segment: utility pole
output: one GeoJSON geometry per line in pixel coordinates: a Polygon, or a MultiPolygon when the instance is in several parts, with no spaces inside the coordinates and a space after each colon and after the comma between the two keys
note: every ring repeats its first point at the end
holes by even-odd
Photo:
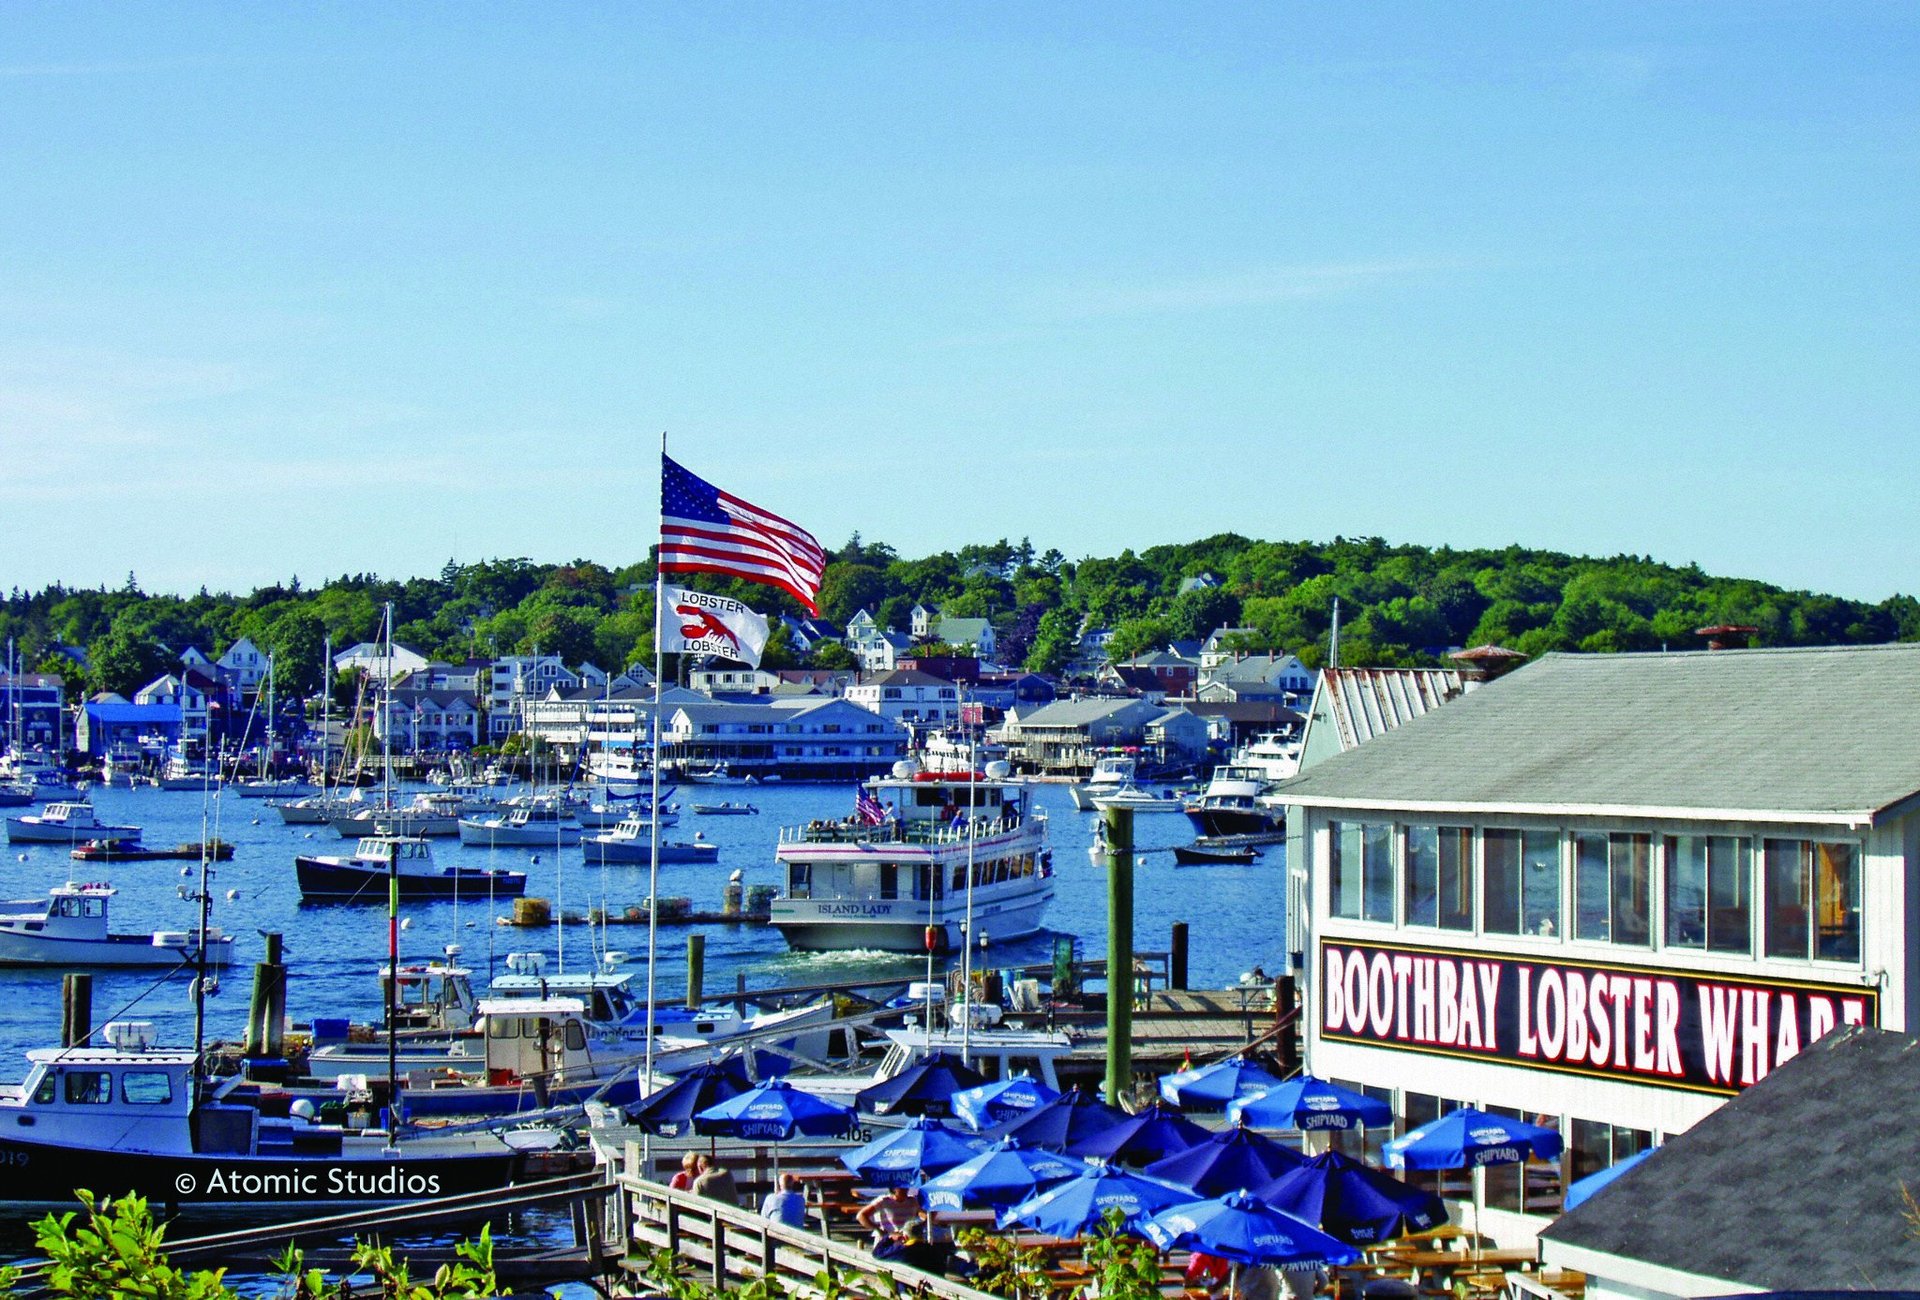
{"type": "Polygon", "coordinates": [[[1133,809],[1109,808],[1102,811],[1107,847],[1108,923],[1107,985],[1107,1045],[1104,1095],[1107,1102],[1116,1106],[1132,1087],[1131,1050],[1134,895],[1133,809]]]}

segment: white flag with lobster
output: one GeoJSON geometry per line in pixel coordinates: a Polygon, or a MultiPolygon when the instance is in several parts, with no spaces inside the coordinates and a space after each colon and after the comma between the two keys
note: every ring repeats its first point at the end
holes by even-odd
{"type": "Polygon", "coordinates": [[[669,586],[664,589],[663,635],[661,649],[665,652],[716,656],[757,667],[769,636],[769,620],[737,600],[669,586]]]}

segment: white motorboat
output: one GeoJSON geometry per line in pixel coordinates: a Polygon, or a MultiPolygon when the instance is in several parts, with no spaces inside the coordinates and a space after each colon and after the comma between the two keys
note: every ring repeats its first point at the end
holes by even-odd
{"type": "Polygon", "coordinates": [[[725,801],[715,804],[693,804],[692,811],[697,815],[728,815],[732,816],[755,815],[759,812],[758,807],[743,801],[725,801]]]}
{"type": "Polygon", "coordinates": [[[242,799],[298,799],[316,796],[320,793],[319,787],[308,781],[290,778],[257,778],[237,781],[230,784],[229,790],[242,799]]]}
{"type": "Polygon", "coordinates": [[[137,840],[141,833],[139,827],[114,825],[100,821],[90,803],[84,801],[51,803],[40,813],[6,818],[7,839],[11,843],[77,843],[88,840],[137,840]]]}
{"type": "MultiPolygon", "coordinates": [[[[48,899],[0,903],[0,967],[82,966],[105,967],[177,967],[197,961],[198,933],[187,931],[153,931],[142,934],[117,934],[109,932],[109,901],[118,891],[106,883],[67,883],[53,888],[48,899]]],[[[223,967],[232,960],[234,940],[213,928],[206,933],[206,964],[223,967]]]]}
{"type": "Polygon", "coordinates": [[[502,815],[482,817],[463,817],[458,820],[458,833],[462,844],[484,847],[519,847],[532,848],[572,846],[581,842],[582,828],[553,801],[544,799],[512,808],[502,815]]]}
{"type": "Polygon", "coordinates": [[[1098,795],[1092,800],[1096,809],[1124,808],[1139,813],[1180,813],[1183,809],[1182,801],[1170,792],[1157,794],[1128,783],[1114,792],[1098,795]]]}
{"type": "Polygon", "coordinates": [[[1054,892],[1045,816],[1002,764],[990,764],[984,776],[968,772],[920,772],[902,761],[892,776],[868,782],[874,805],[887,812],[882,821],[815,821],[781,830],[775,856],[787,869],[787,896],[773,900],[770,920],[792,947],[805,950],[877,949],[900,952],[951,951],[966,943],[967,910],[971,903],[976,942],[1011,940],[1036,932],[1054,892]]]}
{"type": "MultiPolygon", "coordinates": [[[[647,819],[635,815],[618,823],[609,831],[586,836],[582,840],[587,862],[644,863],[652,861],[652,825],[647,819]]],[[[658,860],[662,863],[711,863],[718,860],[718,846],[697,835],[694,841],[660,840],[658,860]]]]}
{"type": "Polygon", "coordinates": [[[1107,755],[1097,758],[1087,783],[1069,786],[1068,793],[1076,808],[1082,811],[1094,810],[1096,797],[1116,792],[1132,784],[1137,774],[1137,759],[1129,755],[1107,755]]]}
{"type": "Polygon", "coordinates": [[[1233,765],[1254,769],[1267,783],[1275,783],[1289,779],[1298,774],[1301,756],[1302,738],[1297,732],[1274,731],[1261,734],[1240,749],[1233,757],[1233,765]]]}
{"type": "Polygon", "coordinates": [[[1204,837],[1247,835],[1272,835],[1284,827],[1284,809],[1266,798],[1268,783],[1261,768],[1226,763],[1216,768],[1203,792],[1185,805],[1184,810],[1198,834],[1204,837]]]}

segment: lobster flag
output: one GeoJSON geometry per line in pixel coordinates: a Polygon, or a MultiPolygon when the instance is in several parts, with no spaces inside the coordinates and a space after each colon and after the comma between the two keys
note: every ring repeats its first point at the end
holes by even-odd
{"type": "Polygon", "coordinates": [[[757,667],[769,636],[769,620],[737,600],[669,586],[663,590],[662,652],[717,656],[757,667]]]}

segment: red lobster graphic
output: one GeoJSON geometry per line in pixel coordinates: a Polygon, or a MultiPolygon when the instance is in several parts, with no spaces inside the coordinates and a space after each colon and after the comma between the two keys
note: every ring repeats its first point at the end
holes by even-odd
{"type": "Polygon", "coordinates": [[[738,636],[709,610],[692,604],[677,604],[674,608],[676,614],[693,621],[683,624],[680,629],[681,636],[689,640],[702,640],[712,637],[722,638],[737,651],[741,648],[738,636]]]}

